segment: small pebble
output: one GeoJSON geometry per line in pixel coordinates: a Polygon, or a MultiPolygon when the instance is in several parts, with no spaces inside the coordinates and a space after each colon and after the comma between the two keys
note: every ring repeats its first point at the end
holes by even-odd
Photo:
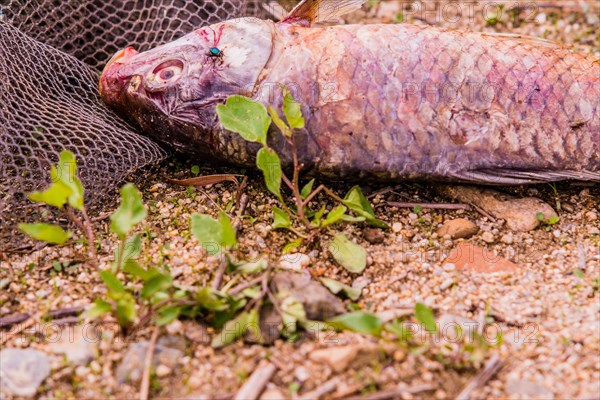
{"type": "Polygon", "coordinates": [[[514,240],[513,235],[512,233],[508,233],[504,235],[500,239],[502,243],[508,244],[512,244],[514,240]]]}
{"type": "Polygon", "coordinates": [[[487,243],[490,244],[494,243],[495,239],[494,235],[490,232],[484,232],[481,236],[482,240],[487,243]]]}
{"type": "Polygon", "coordinates": [[[170,368],[165,365],[161,364],[157,366],[155,372],[156,376],[160,377],[164,377],[169,375],[172,371],[171,368],[170,368]]]}
{"type": "Polygon", "coordinates": [[[395,233],[400,233],[403,227],[401,223],[397,222],[395,222],[392,226],[392,231],[395,233]]]}

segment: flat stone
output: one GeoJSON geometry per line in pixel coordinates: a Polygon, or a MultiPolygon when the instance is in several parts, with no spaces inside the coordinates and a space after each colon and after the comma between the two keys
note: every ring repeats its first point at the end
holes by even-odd
{"type": "Polygon", "coordinates": [[[551,206],[539,199],[530,197],[526,198],[518,198],[490,189],[483,189],[467,186],[447,186],[442,189],[449,196],[462,203],[473,204],[484,210],[492,216],[499,219],[504,219],[508,228],[514,231],[521,231],[526,232],[536,229],[541,223],[537,216],[538,213],[542,213],[545,219],[558,216],[551,206]]]}
{"type": "Polygon", "coordinates": [[[310,275],[291,272],[279,272],[274,276],[271,282],[271,287],[274,292],[287,291],[299,301],[303,304],[308,320],[314,320],[323,321],[345,312],[344,303],[321,284],[313,280],[310,275]]]}
{"type": "Polygon", "coordinates": [[[47,354],[41,351],[33,349],[6,348],[0,351],[0,391],[13,395],[25,397],[33,397],[41,384],[50,374],[50,364],[47,354]]]}
{"type": "MultiPolygon", "coordinates": [[[[130,345],[123,359],[116,370],[116,378],[120,384],[128,382],[135,383],[140,382],[143,372],[144,364],[147,351],[149,344],[147,340],[130,345]]],[[[166,339],[158,340],[155,348],[153,360],[153,365],[156,369],[160,364],[172,370],[178,365],[180,359],[184,356],[184,352],[180,349],[166,346],[168,344],[180,347],[182,341],[173,339],[167,336],[166,339]]],[[[185,344],[185,339],[181,339],[185,344]]]]}
{"type": "Polygon", "coordinates": [[[300,271],[304,268],[310,266],[311,260],[309,256],[304,254],[298,253],[294,253],[292,254],[288,254],[281,257],[279,264],[280,268],[296,271],[300,271]]]}
{"type": "Polygon", "coordinates": [[[468,270],[480,273],[509,272],[513,272],[519,269],[518,265],[500,256],[496,255],[491,251],[481,247],[468,243],[460,243],[450,252],[445,262],[454,264],[458,270],[468,270]]]}
{"type": "Polygon", "coordinates": [[[246,341],[250,343],[258,343],[266,345],[272,345],[281,335],[281,330],[283,326],[283,322],[281,316],[273,306],[271,303],[265,305],[260,309],[259,319],[260,337],[257,336],[253,329],[249,330],[245,338],[246,341]]]}
{"type": "Polygon", "coordinates": [[[357,368],[369,364],[373,361],[378,359],[379,347],[369,344],[367,345],[352,345],[326,348],[313,351],[308,357],[313,361],[319,363],[326,363],[336,372],[343,372],[351,366],[357,368]]]}
{"type": "Polygon", "coordinates": [[[506,383],[505,388],[507,393],[515,397],[531,399],[550,400],[554,399],[554,395],[553,392],[544,386],[533,381],[522,379],[509,379],[506,383]]]}
{"type": "Polygon", "coordinates": [[[380,244],[384,242],[384,235],[381,229],[373,228],[364,228],[363,233],[365,240],[372,244],[380,244]]]}
{"type": "Polygon", "coordinates": [[[451,239],[467,238],[471,237],[479,231],[479,227],[475,224],[467,219],[462,218],[458,218],[453,220],[447,221],[439,228],[437,232],[440,237],[444,237],[446,235],[450,235],[451,239]]]}
{"type": "Polygon", "coordinates": [[[86,365],[98,357],[98,343],[100,339],[99,334],[92,325],[76,325],[74,326],[64,326],[60,332],[60,337],[54,342],[49,345],[49,349],[52,353],[65,355],[68,361],[77,366],[86,365]]]}
{"type": "Polygon", "coordinates": [[[184,321],[183,326],[184,336],[190,341],[196,343],[205,344],[209,344],[211,340],[208,331],[207,326],[200,322],[196,321],[184,321]]]}

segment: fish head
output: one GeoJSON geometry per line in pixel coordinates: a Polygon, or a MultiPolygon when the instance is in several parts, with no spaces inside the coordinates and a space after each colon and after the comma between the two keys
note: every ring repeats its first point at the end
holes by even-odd
{"type": "Polygon", "coordinates": [[[104,102],[121,114],[133,120],[148,134],[159,141],[183,150],[191,144],[198,145],[205,141],[210,153],[211,132],[217,127],[216,105],[225,102],[228,97],[234,94],[249,95],[255,88],[261,74],[271,55],[273,44],[274,23],[252,18],[243,18],[201,28],[177,40],[141,53],[130,47],[116,53],[103,70],[99,84],[99,93],[104,102]]]}

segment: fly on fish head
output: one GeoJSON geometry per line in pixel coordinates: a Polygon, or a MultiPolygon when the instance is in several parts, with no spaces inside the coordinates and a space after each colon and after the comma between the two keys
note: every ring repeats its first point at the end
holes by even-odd
{"type": "Polygon", "coordinates": [[[216,105],[225,101],[232,94],[250,94],[254,89],[260,75],[270,57],[273,43],[273,26],[271,22],[254,19],[240,19],[198,29],[175,41],[141,53],[130,47],[117,53],[106,66],[100,79],[99,89],[101,97],[107,104],[139,125],[144,132],[160,141],[172,143],[189,144],[189,140],[197,140],[209,134],[216,126],[216,105]]]}

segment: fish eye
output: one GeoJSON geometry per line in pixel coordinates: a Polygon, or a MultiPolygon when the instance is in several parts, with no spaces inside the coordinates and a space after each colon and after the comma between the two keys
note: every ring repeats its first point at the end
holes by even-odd
{"type": "Polygon", "coordinates": [[[153,69],[153,79],[156,83],[161,84],[167,84],[171,82],[175,81],[181,77],[183,70],[183,63],[179,60],[172,60],[163,62],[153,69]]]}

